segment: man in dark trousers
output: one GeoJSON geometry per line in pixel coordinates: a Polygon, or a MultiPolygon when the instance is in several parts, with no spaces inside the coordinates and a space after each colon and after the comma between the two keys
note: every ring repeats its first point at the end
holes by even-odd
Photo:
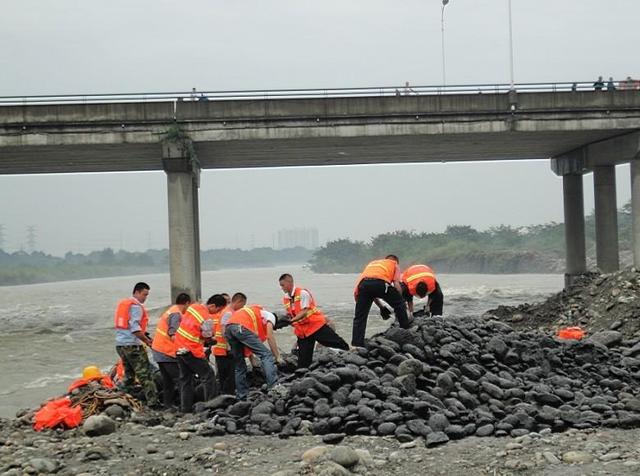
{"type": "Polygon", "coordinates": [[[286,273],[280,276],[279,281],[280,286],[284,293],[283,304],[297,338],[298,350],[298,368],[307,368],[311,365],[316,341],[325,346],[349,351],[349,346],[328,324],[327,318],[317,307],[313,295],[305,288],[295,287],[293,277],[286,273]]]}
{"type": "Polygon", "coordinates": [[[364,341],[368,316],[373,301],[380,308],[384,318],[388,318],[388,314],[383,311],[385,305],[379,300],[383,300],[392,307],[401,328],[408,328],[410,324],[407,313],[406,304],[403,298],[400,282],[399,259],[394,255],[387,255],[384,259],[374,260],[367,265],[359,277],[354,292],[356,303],[352,334],[352,346],[364,347],[364,341]]]}
{"type": "Polygon", "coordinates": [[[191,300],[190,296],[185,293],[181,293],[176,297],[175,304],[169,307],[161,316],[158,321],[152,344],[152,352],[154,359],[158,365],[162,377],[163,385],[162,389],[163,393],[163,402],[166,409],[170,408],[174,406],[176,391],[179,380],[179,368],[176,358],[175,335],[180,323],[182,315],[190,304],[191,300]]]}

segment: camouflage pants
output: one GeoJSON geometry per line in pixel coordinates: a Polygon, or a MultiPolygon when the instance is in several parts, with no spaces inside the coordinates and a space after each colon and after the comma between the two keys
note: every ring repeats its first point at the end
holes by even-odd
{"type": "Polygon", "coordinates": [[[136,378],[143,389],[145,397],[149,406],[154,406],[158,404],[158,400],[157,391],[146,351],[142,345],[138,346],[116,346],[117,353],[122,359],[124,366],[124,379],[123,384],[125,391],[129,392],[133,387],[136,378]]]}

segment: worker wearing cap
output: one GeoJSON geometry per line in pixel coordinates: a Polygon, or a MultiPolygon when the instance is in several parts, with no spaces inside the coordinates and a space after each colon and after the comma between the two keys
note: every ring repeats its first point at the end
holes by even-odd
{"type": "Polygon", "coordinates": [[[440,286],[432,269],[428,266],[419,264],[408,267],[401,275],[401,284],[403,296],[407,303],[410,312],[413,313],[414,309],[413,304],[413,297],[416,296],[423,298],[428,297],[427,307],[431,316],[441,316],[443,311],[443,294],[440,286]]]}
{"type": "Polygon", "coordinates": [[[136,379],[142,385],[147,404],[152,407],[158,405],[157,390],[152,375],[146,350],[143,345],[151,347],[152,341],[146,334],[148,315],[144,305],[150,290],[149,285],[143,282],[139,282],[134,287],[132,297],[123,299],[118,304],[114,317],[116,333],[116,351],[122,360],[124,368],[124,375],[123,384],[125,391],[130,392],[136,379]]]}
{"type": "Polygon", "coordinates": [[[380,309],[385,318],[384,304],[381,299],[392,307],[401,328],[406,328],[410,325],[404,300],[401,293],[399,263],[398,257],[394,255],[388,255],[383,259],[376,260],[369,262],[358,278],[354,292],[356,303],[352,334],[352,346],[363,347],[369,311],[374,301],[380,309]]]}
{"type": "Polygon", "coordinates": [[[179,368],[176,358],[175,335],[179,327],[182,315],[185,311],[191,302],[190,296],[185,293],[181,293],[176,297],[175,304],[169,307],[161,316],[158,321],[155,334],[152,343],[152,351],[154,359],[158,365],[163,381],[163,403],[166,408],[170,408],[174,405],[176,391],[179,381],[179,368]]]}

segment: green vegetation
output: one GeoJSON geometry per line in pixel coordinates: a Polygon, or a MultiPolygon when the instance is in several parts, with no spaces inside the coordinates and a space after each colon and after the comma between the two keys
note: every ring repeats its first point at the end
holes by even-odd
{"type": "MultiPolygon", "coordinates": [[[[432,265],[440,272],[473,272],[496,273],[537,272],[562,272],[565,252],[564,224],[552,222],[546,224],[523,227],[513,227],[506,225],[495,226],[481,232],[469,226],[455,225],[448,226],[443,233],[418,233],[411,231],[397,231],[376,236],[368,243],[343,239],[330,242],[315,252],[310,262],[313,271],[323,273],[359,272],[368,261],[393,253],[400,256],[402,263],[426,263],[432,265]]],[[[631,246],[631,225],[630,204],[626,204],[618,213],[620,250],[629,250],[631,246]]],[[[592,257],[595,253],[595,220],[593,212],[585,221],[587,253],[592,257]]]]}
{"type": "MultiPolygon", "coordinates": [[[[68,252],[63,258],[56,257],[39,252],[27,253],[23,252],[7,253],[0,249],[0,285],[13,285],[125,275],[168,272],[169,268],[168,250],[150,250],[143,252],[114,251],[109,248],[99,251],[95,251],[85,255],[68,252]]],[[[226,249],[201,251],[202,269],[207,270],[236,267],[263,267],[284,264],[304,263],[308,261],[312,252],[303,248],[295,248],[283,250],[274,250],[270,248],[261,248],[252,250],[226,249]]]]}

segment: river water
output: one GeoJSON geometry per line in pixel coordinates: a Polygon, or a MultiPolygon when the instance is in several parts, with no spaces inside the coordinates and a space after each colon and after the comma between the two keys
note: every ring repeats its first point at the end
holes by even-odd
{"type": "MultiPolygon", "coordinates": [[[[62,394],[72,379],[79,377],[83,367],[93,364],[107,370],[115,361],[113,311],[118,300],[129,295],[135,282],[144,281],[150,284],[151,292],[146,304],[151,316],[151,331],[161,311],[170,303],[168,274],[104,278],[0,288],[0,322],[3,331],[0,335],[0,347],[2,351],[0,362],[0,417],[13,416],[18,408],[34,407],[47,398],[62,394]]],[[[321,307],[336,323],[338,332],[349,342],[354,305],[352,293],[357,274],[315,274],[299,266],[210,271],[202,273],[203,295],[208,296],[217,292],[243,292],[248,295],[249,302],[263,305],[267,309],[282,313],[280,289],[277,280],[283,272],[292,273],[297,283],[310,289],[321,307]]],[[[445,297],[445,315],[467,316],[478,315],[501,304],[510,305],[541,300],[563,287],[563,275],[515,275],[441,274],[439,278],[445,297]]],[[[383,330],[390,322],[381,320],[373,306],[366,335],[383,330]]],[[[295,341],[290,328],[277,331],[278,344],[287,352],[295,341]]]]}

